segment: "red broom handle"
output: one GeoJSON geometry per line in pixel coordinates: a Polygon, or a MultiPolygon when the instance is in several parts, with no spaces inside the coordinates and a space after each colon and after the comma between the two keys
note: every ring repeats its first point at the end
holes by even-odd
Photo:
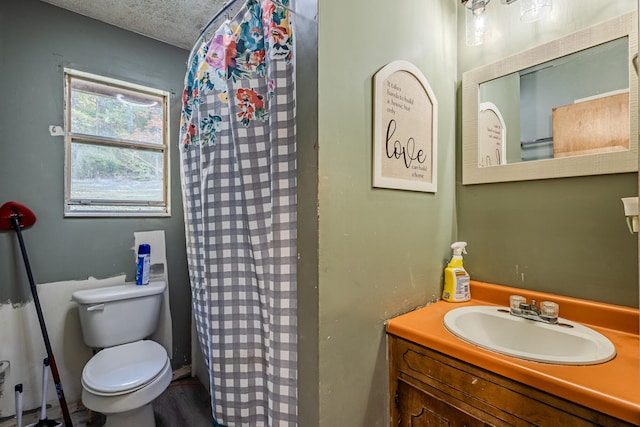
{"type": "Polygon", "coordinates": [[[56,390],[63,416],[65,427],[73,427],[72,421],[70,416],[59,375],[46,327],[36,287],[32,273],[21,231],[20,222],[18,215],[14,215],[9,218],[17,235],[31,290],[45,346],[50,363],[50,367],[56,390]]]}

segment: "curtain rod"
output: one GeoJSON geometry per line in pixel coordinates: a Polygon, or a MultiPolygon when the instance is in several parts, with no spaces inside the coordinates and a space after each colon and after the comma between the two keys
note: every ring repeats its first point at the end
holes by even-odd
{"type": "MultiPolygon", "coordinates": [[[[222,8],[217,11],[200,33],[196,40],[195,39],[194,45],[191,49],[187,62],[187,65],[190,66],[194,55],[200,45],[200,43],[206,34],[211,28],[216,20],[239,0],[230,0],[225,2],[222,8]]],[[[270,0],[274,3],[284,8],[290,12],[296,14],[294,10],[289,7],[285,5],[280,1],[276,0],[270,0]]]]}

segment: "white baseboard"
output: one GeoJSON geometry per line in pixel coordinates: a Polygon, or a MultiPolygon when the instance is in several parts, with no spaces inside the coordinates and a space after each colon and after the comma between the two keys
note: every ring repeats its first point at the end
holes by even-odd
{"type": "Polygon", "coordinates": [[[172,381],[192,376],[192,369],[191,365],[186,365],[173,371],[172,377],[172,381]]]}

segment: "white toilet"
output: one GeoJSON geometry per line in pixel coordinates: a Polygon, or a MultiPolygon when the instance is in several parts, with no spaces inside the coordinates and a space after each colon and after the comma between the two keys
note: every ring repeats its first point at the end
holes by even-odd
{"type": "Polygon", "coordinates": [[[71,298],[78,303],[82,333],[85,344],[96,349],[102,349],[89,360],[82,371],[82,402],[87,408],[106,415],[106,427],[155,427],[152,403],[168,386],[172,378],[171,364],[165,348],[156,342],[147,339],[157,328],[163,295],[166,286],[166,282],[151,282],[147,285],[128,284],[76,291],[71,298]]]}

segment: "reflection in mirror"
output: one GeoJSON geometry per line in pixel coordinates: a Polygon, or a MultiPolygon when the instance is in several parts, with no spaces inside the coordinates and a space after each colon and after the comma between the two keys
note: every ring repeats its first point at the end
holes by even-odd
{"type": "Polygon", "coordinates": [[[478,167],[485,167],[505,164],[506,144],[506,125],[502,115],[498,107],[493,102],[481,102],[479,109],[479,138],[478,147],[478,167]]]}
{"type": "Polygon", "coordinates": [[[638,171],[638,92],[638,77],[630,61],[637,51],[637,12],[632,12],[570,34],[491,64],[463,73],[462,113],[463,127],[463,184],[513,181],[630,172],[638,171]]]}
{"type": "Polygon", "coordinates": [[[478,167],[496,166],[500,164],[606,152],[629,149],[629,54],[628,37],[623,37],[480,84],[480,100],[478,167]],[[506,152],[496,157],[495,139],[504,136],[508,128],[510,137],[506,143],[506,152]],[[505,122],[502,115],[502,110],[508,115],[505,122]]]}

